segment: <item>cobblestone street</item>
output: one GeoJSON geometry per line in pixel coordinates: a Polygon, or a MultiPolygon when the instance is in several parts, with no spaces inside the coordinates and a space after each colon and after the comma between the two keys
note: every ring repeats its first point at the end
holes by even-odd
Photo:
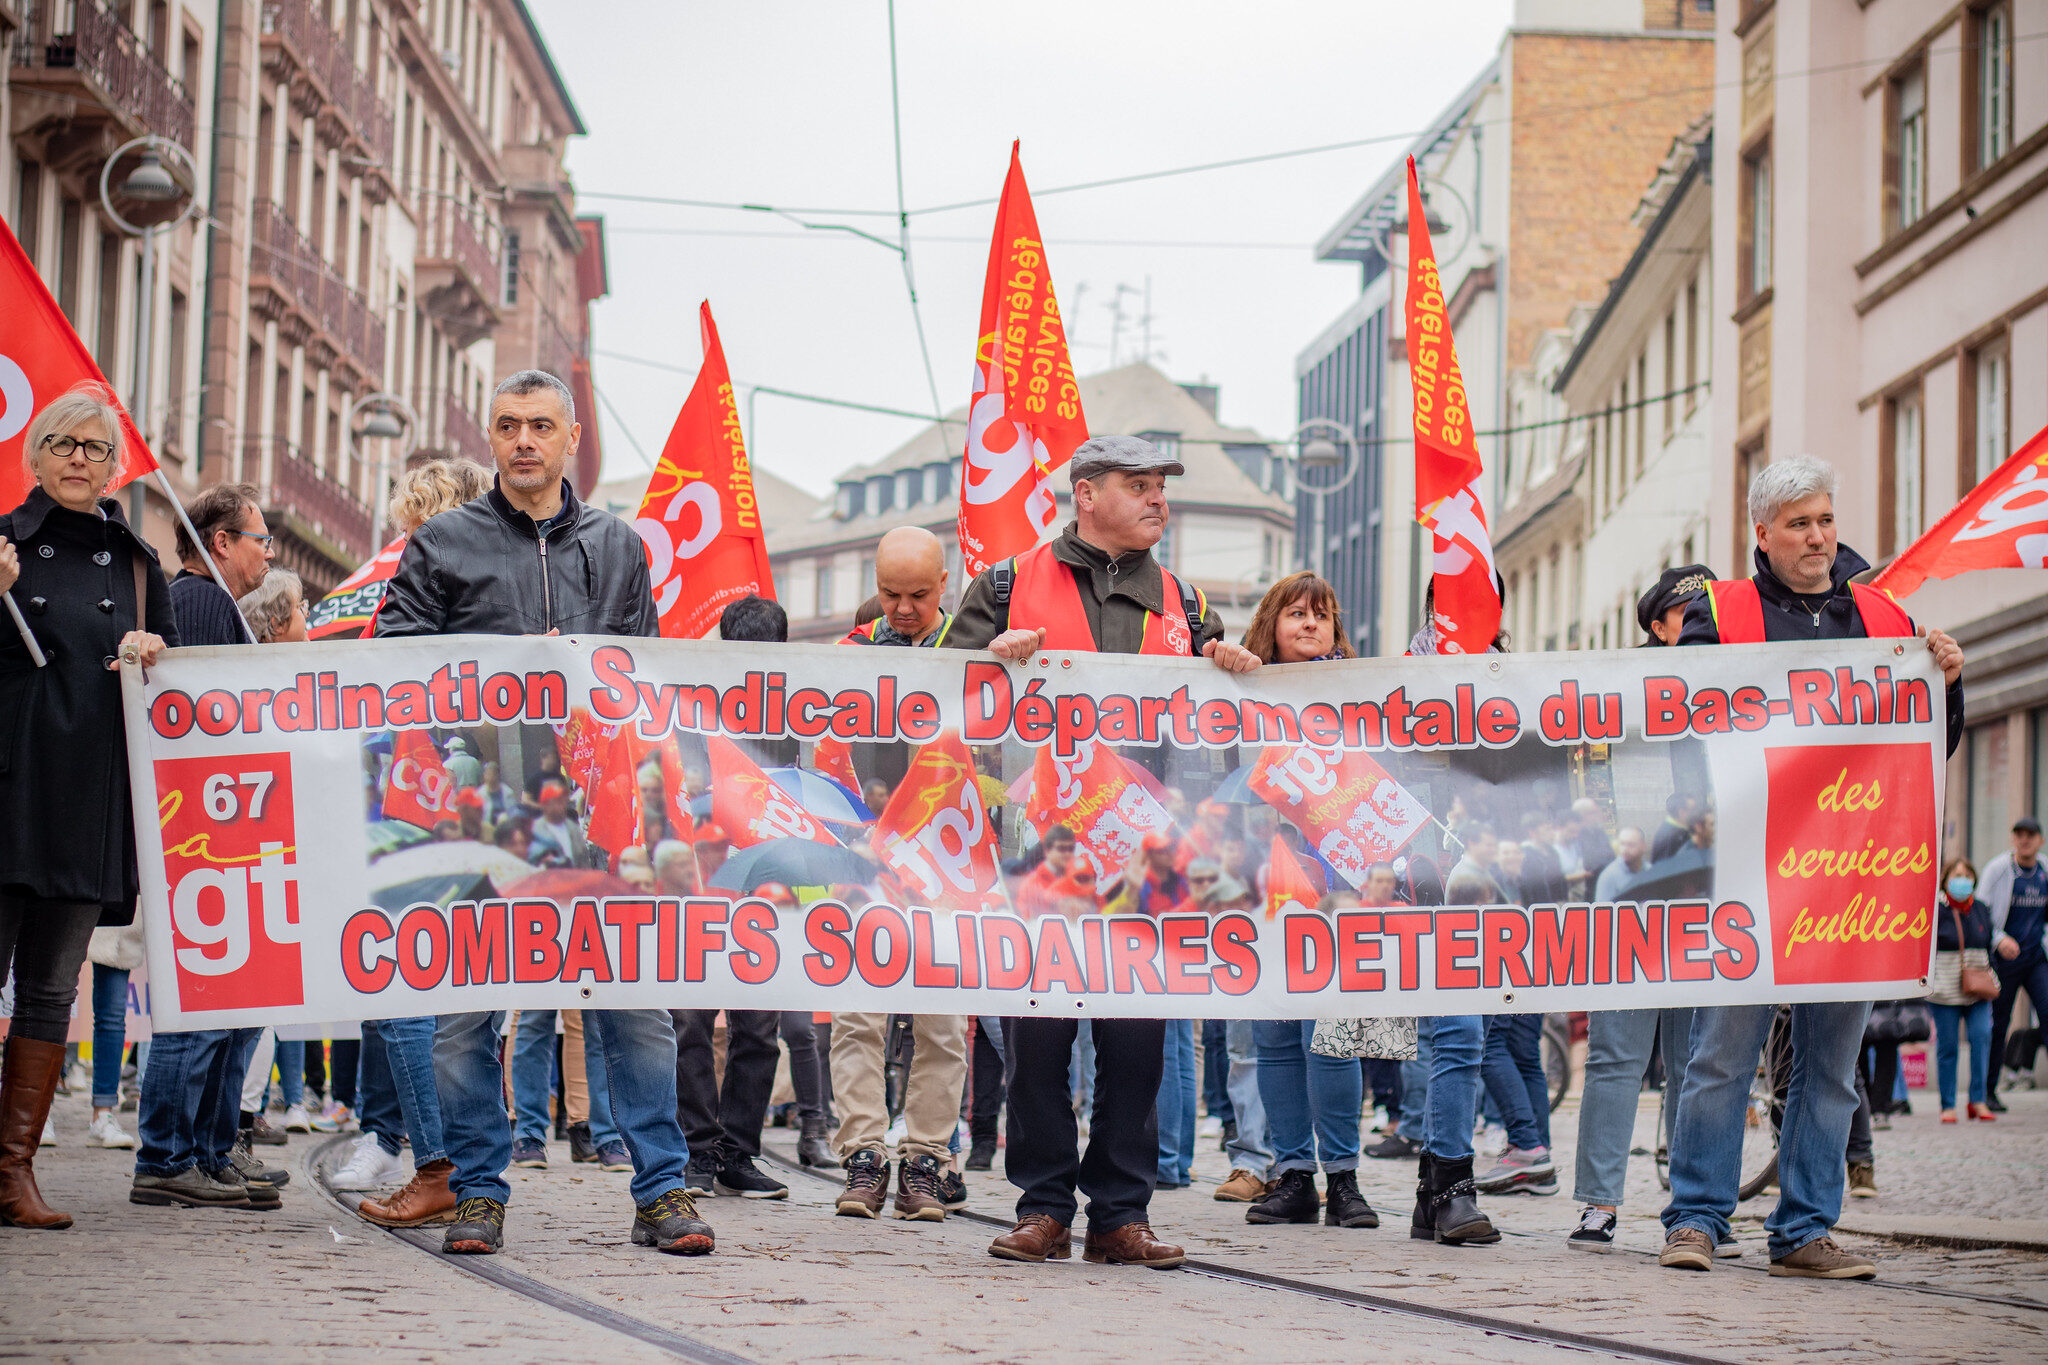
{"type": "MultiPolygon", "coordinates": [[[[833,1218],[833,1183],[776,1168],[792,1187],[789,1201],[705,1200],[721,1245],[712,1259],[677,1261],[627,1247],[627,1176],[570,1164],[558,1143],[547,1171],[516,1171],[506,1253],[485,1263],[447,1261],[356,1219],[316,1181],[314,1167],[344,1145],[334,1137],[296,1137],[280,1154],[295,1172],[281,1211],[265,1214],[144,1209],[126,1203],[130,1154],[83,1148],[84,1100],[59,1100],[60,1145],[37,1160],[46,1191],[79,1219],[68,1233],[0,1232],[0,1353],[34,1359],[343,1359],[442,1360],[483,1356],[568,1362],[985,1360],[1322,1361],[1378,1356],[1437,1361],[1552,1360],[1569,1348],[1399,1311],[1453,1309],[1527,1327],[1583,1333],[1684,1358],[1773,1361],[1813,1356],[1894,1361],[2007,1361],[2048,1358],[2048,1255],[1992,1242],[2048,1247],[2048,1196],[2038,1152],[2048,1129],[2048,1095],[2019,1091],[1997,1126],[1940,1127],[1928,1095],[1877,1139],[1880,1198],[1851,1201],[1842,1240],[1880,1259],[1875,1284],[1770,1279],[1761,1234],[1767,1198],[1744,1205],[1736,1227],[1746,1255],[1702,1276],[1656,1266],[1660,1196],[1651,1162],[1635,1160],[1617,1249],[1602,1257],[1569,1252],[1572,1101],[1556,1115],[1561,1194],[1485,1201],[1507,1237],[1495,1248],[1445,1248],[1406,1237],[1412,1165],[1368,1160],[1360,1182],[1384,1220],[1379,1230],[1247,1226],[1241,1207],[1209,1198],[1223,1158],[1205,1141],[1194,1188],[1156,1196],[1153,1220],[1200,1264],[1172,1274],[1070,1263],[1024,1267],[985,1255],[992,1227],[958,1214],[939,1225],[833,1218]],[[1936,1218],[1986,1244],[1960,1247],[1894,1239],[1936,1218]],[[1367,1304],[1317,1296],[1323,1289],[1374,1296],[1367,1304]],[[1267,1284],[1228,1278],[1234,1270],[1272,1278],[1267,1284]]],[[[971,1175],[972,1213],[1006,1218],[1014,1193],[1000,1175],[971,1175]]],[[[771,1129],[771,1146],[787,1155],[787,1133],[771,1129]]]]}

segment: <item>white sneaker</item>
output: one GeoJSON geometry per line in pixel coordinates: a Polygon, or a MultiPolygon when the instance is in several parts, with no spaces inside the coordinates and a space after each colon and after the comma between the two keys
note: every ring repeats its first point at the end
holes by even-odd
{"type": "Polygon", "coordinates": [[[41,1134],[40,1145],[53,1147],[59,1145],[53,1117],[46,1117],[46,1121],[41,1134]]]}
{"type": "Polygon", "coordinates": [[[86,1146],[106,1148],[133,1149],[137,1145],[135,1137],[123,1130],[117,1116],[112,1112],[107,1112],[93,1119],[86,1138],[86,1146]]]}
{"type": "Polygon", "coordinates": [[[312,1121],[305,1106],[301,1103],[289,1107],[285,1113],[283,1125],[287,1132],[308,1133],[312,1131],[312,1121]]]}
{"type": "Polygon", "coordinates": [[[1222,1135],[1223,1129],[1222,1121],[1217,1116],[1205,1116],[1198,1125],[1198,1137],[1206,1139],[1218,1138],[1222,1135]]]}
{"type": "Polygon", "coordinates": [[[407,1172],[407,1165],[398,1155],[385,1152],[375,1134],[365,1133],[357,1142],[349,1161],[336,1172],[329,1183],[335,1190],[362,1191],[395,1186],[407,1172]]]}

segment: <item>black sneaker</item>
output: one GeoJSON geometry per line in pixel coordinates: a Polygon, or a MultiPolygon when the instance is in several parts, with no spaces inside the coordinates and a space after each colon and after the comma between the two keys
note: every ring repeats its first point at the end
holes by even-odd
{"type": "Polygon", "coordinates": [[[453,1221],[447,1228],[442,1249],[443,1254],[494,1254],[502,1248],[506,1205],[501,1201],[485,1197],[470,1197],[460,1201],[453,1221]]]}
{"type": "Polygon", "coordinates": [[[511,1165],[516,1168],[531,1169],[546,1169],[548,1162],[545,1144],[539,1140],[528,1138],[516,1138],[512,1144],[511,1165]]]}
{"type": "Polygon", "coordinates": [[[615,1138],[598,1149],[597,1160],[603,1170],[611,1172],[629,1172],[635,1170],[629,1150],[622,1139],[615,1138]]]}
{"type": "Polygon", "coordinates": [[[2007,1107],[2002,1101],[1994,1085],[1987,1088],[1986,1098],[1984,1102],[1986,1107],[1996,1113],[2007,1113],[2007,1107]]]}
{"type": "Polygon", "coordinates": [[[701,1158],[694,1154],[688,1160],[685,1173],[685,1187],[694,1197],[710,1197],[716,1193],[715,1186],[718,1164],[715,1159],[701,1158]]]}
{"type": "Polygon", "coordinates": [[[1262,1200],[1249,1206],[1245,1221],[1255,1224],[1314,1224],[1321,1208],[1311,1171],[1293,1169],[1281,1174],[1271,1192],[1262,1200]]]}
{"type": "Polygon", "coordinates": [[[239,1185],[247,1195],[247,1208],[258,1211],[273,1211],[281,1208],[282,1202],[276,1186],[259,1179],[251,1179],[231,1162],[217,1172],[211,1173],[213,1179],[220,1184],[232,1186],[239,1185]]]}
{"type": "Polygon", "coordinates": [[[720,1167],[715,1178],[715,1185],[719,1192],[754,1199],[783,1199],[788,1197],[788,1187],[763,1173],[754,1164],[752,1158],[744,1154],[735,1154],[720,1167]]]}
{"type": "Polygon", "coordinates": [[[964,1164],[966,1170],[975,1171],[991,1171],[997,1148],[995,1139],[977,1139],[972,1142],[969,1154],[964,1164]]]}
{"type": "Polygon", "coordinates": [[[957,1210],[967,1206],[969,1198],[964,1178],[961,1173],[948,1169],[942,1173],[938,1183],[939,1198],[947,1210],[957,1210]]]}
{"type": "Polygon", "coordinates": [[[693,1198],[686,1189],[673,1189],[657,1197],[652,1203],[637,1208],[631,1231],[632,1245],[652,1247],[665,1253],[683,1255],[705,1255],[714,1250],[715,1242],[712,1228],[698,1216],[693,1198]]]}
{"type": "Polygon", "coordinates": [[[1351,1228],[1375,1228],[1379,1226],[1379,1218],[1357,1188],[1356,1171],[1330,1172],[1326,1178],[1327,1194],[1323,1220],[1328,1226],[1351,1228]]]}
{"type": "Polygon", "coordinates": [[[1568,1246],[1582,1250],[1605,1251],[1612,1246],[1618,1221],[1616,1212],[1592,1206],[1583,1209],[1578,1227],[1567,1237],[1568,1246]]]}
{"type": "Polygon", "coordinates": [[[593,1139],[588,1122],[575,1122],[568,1125],[568,1139],[572,1163],[592,1163],[600,1160],[600,1149],[593,1139]]]}
{"type": "Polygon", "coordinates": [[[1371,1159],[1413,1160],[1419,1157],[1422,1151],[1422,1143],[1395,1133],[1387,1134],[1380,1142],[1364,1149],[1363,1154],[1371,1159]]]}

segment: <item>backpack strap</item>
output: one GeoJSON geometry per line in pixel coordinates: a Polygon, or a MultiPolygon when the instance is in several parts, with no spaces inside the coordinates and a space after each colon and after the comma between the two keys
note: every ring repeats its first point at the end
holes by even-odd
{"type": "Polygon", "coordinates": [[[989,571],[992,593],[1001,618],[997,627],[998,635],[1009,628],[1010,616],[1009,607],[1016,574],[1016,557],[1010,557],[990,567],[989,571]]]}
{"type": "Polygon", "coordinates": [[[1206,602],[1201,592],[1176,575],[1175,579],[1180,591],[1183,609],[1189,630],[1191,654],[1199,654],[1202,624],[1206,613],[1206,602]]]}

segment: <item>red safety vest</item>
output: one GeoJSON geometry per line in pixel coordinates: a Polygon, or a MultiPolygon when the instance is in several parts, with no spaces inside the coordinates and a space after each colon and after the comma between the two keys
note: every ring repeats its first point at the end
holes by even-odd
{"type": "MultiPolygon", "coordinates": [[[[878,635],[887,621],[885,616],[876,618],[865,625],[856,627],[838,643],[847,645],[868,646],[879,645],[878,635]]],[[[941,645],[952,624],[953,616],[942,612],[938,626],[916,647],[932,647],[941,645]]]]}
{"type": "MultiPolygon", "coordinates": [[[[1010,593],[1009,618],[1013,628],[1045,629],[1044,649],[1096,652],[1098,647],[1090,629],[1073,569],[1056,558],[1049,542],[1015,557],[1011,562],[1014,578],[1010,593]]],[[[1171,610],[1163,614],[1148,611],[1140,654],[1188,656],[1196,652],[1186,614],[1171,610]]],[[[1161,567],[1163,600],[1170,606],[1184,602],[1181,586],[1172,574],[1161,567]]],[[[1206,612],[1206,597],[1196,588],[1195,597],[1200,610],[1206,612]]]]}
{"type": "MultiPolygon", "coordinates": [[[[1763,643],[1766,639],[1760,592],[1752,579],[1713,582],[1708,585],[1709,602],[1721,644],[1763,643]]],[[[1915,632],[1907,614],[1885,590],[1851,583],[1852,596],[1868,638],[1912,636],[1915,632]]]]}

